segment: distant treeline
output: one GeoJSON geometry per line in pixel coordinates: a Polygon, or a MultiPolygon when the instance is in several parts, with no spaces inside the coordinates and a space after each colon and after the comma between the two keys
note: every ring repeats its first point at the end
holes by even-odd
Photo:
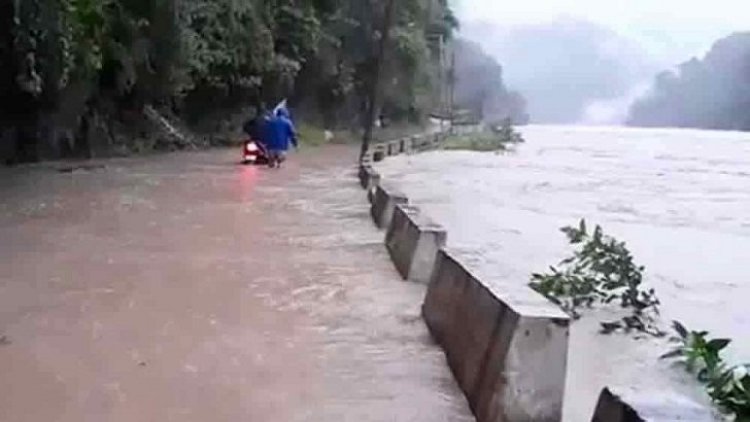
{"type": "MultiPolygon", "coordinates": [[[[0,159],[11,161],[32,161],[45,156],[90,156],[93,150],[131,147],[134,140],[147,136],[143,110],[156,109],[163,115],[198,127],[202,121],[215,120],[240,107],[271,103],[288,96],[297,111],[327,127],[360,125],[369,100],[367,88],[376,62],[386,0],[2,0],[0,8],[0,159]]],[[[382,113],[392,120],[418,120],[434,108],[438,98],[440,39],[450,39],[458,23],[445,0],[396,0],[390,47],[384,72],[382,113]]]]}
{"type": "MultiPolygon", "coordinates": [[[[520,91],[528,102],[528,111],[534,123],[549,124],[572,124],[590,120],[589,107],[598,103],[615,102],[628,96],[634,86],[651,77],[661,68],[639,44],[604,26],[570,17],[561,17],[554,20],[525,25],[507,25],[478,22],[468,22],[462,26],[461,35],[480,43],[489,55],[499,60],[504,67],[503,81],[513,89],[520,91]]],[[[626,114],[626,109],[609,118],[615,120],[618,114],[626,114]]]]}
{"type": "Polygon", "coordinates": [[[628,123],[634,126],[654,127],[659,126],[714,129],[750,130],[750,32],[733,34],[715,43],[709,53],[701,60],[695,58],[680,65],[676,72],[666,71],[657,76],[650,93],[632,106],[628,123]]]}
{"type": "Polygon", "coordinates": [[[454,44],[455,54],[455,105],[460,109],[468,111],[473,115],[489,123],[498,124],[509,118],[514,124],[526,124],[529,120],[525,98],[519,93],[508,89],[505,84],[503,76],[503,69],[496,59],[486,53],[479,44],[463,39],[457,39],[454,44]]]}

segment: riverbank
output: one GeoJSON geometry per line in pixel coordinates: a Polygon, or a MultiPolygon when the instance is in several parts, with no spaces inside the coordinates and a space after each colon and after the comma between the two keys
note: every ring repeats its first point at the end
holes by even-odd
{"type": "MultiPolygon", "coordinates": [[[[693,328],[710,330],[714,335],[736,339],[728,353],[734,363],[750,359],[750,341],[745,334],[749,326],[744,299],[750,295],[750,273],[741,265],[750,246],[746,209],[750,209],[750,177],[747,173],[750,144],[746,133],[669,130],[637,130],[601,128],[533,127],[521,128],[527,142],[506,155],[468,152],[435,152],[389,159],[376,166],[386,180],[394,181],[409,198],[449,232],[448,246],[460,250],[487,274],[485,278],[513,286],[525,286],[532,272],[539,272],[569,255],[570,249],[559,228],[585,217],[589,222],[602,224],[606,231],[627,242],[637,262],[646,265],[646,282],[655,288],[662,302],[662,320],[666,329],[674,318],[693,328]]],[[[572,324],[565,418],[573,422],[590,418],[597,395],[606,384],[629,389],[675,391],[703,404],[708,402],[702,388],[681,370],[657,358],[671,348],[666,342],[598,334],[598,321],[613,316],[605,310],[572,324]]]]}

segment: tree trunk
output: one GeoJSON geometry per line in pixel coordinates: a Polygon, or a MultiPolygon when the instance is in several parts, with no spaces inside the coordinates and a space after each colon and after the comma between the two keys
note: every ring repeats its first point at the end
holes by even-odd
{"type": "Polygon", "coordinates": [[[370,84],[370,90],[367,108],[366,119],[364,123],[364,132],[359,160],[360,164],[369,149],[372,138],[374,121],[377,114],[380,89],[379,91],[381,75],[383,70],[387,46],[390,36],[390,31],[393,21],[394,9],[396,4],[395,0],[388,0],[386,4],[382,28],[378,54],[376,58],[376,64],[370,84]]]}

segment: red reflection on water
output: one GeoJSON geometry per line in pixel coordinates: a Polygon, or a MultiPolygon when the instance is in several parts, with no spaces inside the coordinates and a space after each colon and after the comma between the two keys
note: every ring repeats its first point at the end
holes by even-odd
{"type": "Polygon", "coordinates": [[[238,189],[238,201],[244,201],[250,199],[254,190],[257,185],[259,177],[259,170],[257,166],[253,165],[243,165],[239,166],[237,183],[238,189]]]}

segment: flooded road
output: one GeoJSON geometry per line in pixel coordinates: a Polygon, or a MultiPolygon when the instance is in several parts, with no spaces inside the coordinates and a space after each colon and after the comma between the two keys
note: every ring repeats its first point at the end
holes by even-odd
{"type": "MultiPolygon", "coordinates": [[[[430,216],[448,228],[448,244],[460,250],[492,281],[515,289],[528,283],[531,272],[542,272],[568,255],[571,250],[559,228],[586,218],[590,225],[601,224],[607,233],[627,242],[638,262],[646,266],[645,282],[654,287],[662,303],[662,320],[665,328],[673,318],[684,322],[689,328],[710,330],[713,335],[735,339],[726,355],[736,363],[750,361],[750,159],[750,134],[683,130],[652,130],[530,126],[523,130],[527,142],[512,153],[437,152],[391,158],[377,166],[386,179],[401,187],[413,203],[421,206],[430,216]]],[[[606,311],[596,311],[574,324],[571,337],[565,419],[572,422],[589,420],[598,391],[605,385],[621,386],[636,391],[674,390],[699,402],[708,402],[696,383],[657,357],[671,347],[660,340],[638,340],[621,335],[607,337],[597,334],[599,320],[612,316],[606,311]]]]}
{"type": "Polygon", "coordinates": [[[74,421],[467,421],[472,420],[464,399],[419,316],[425,286],[402,282],[383,248],[383,233],[374,229],[368,215],[368,207],[354,174],[355,149],[333,147],[293,157],[288,167],[278,171],[236,165],[237,151],[218,151],[107,161],[86,169],[62,169],[56,163],[17,169],[0,169],[0,339],[0,421],[74,421]]]}

